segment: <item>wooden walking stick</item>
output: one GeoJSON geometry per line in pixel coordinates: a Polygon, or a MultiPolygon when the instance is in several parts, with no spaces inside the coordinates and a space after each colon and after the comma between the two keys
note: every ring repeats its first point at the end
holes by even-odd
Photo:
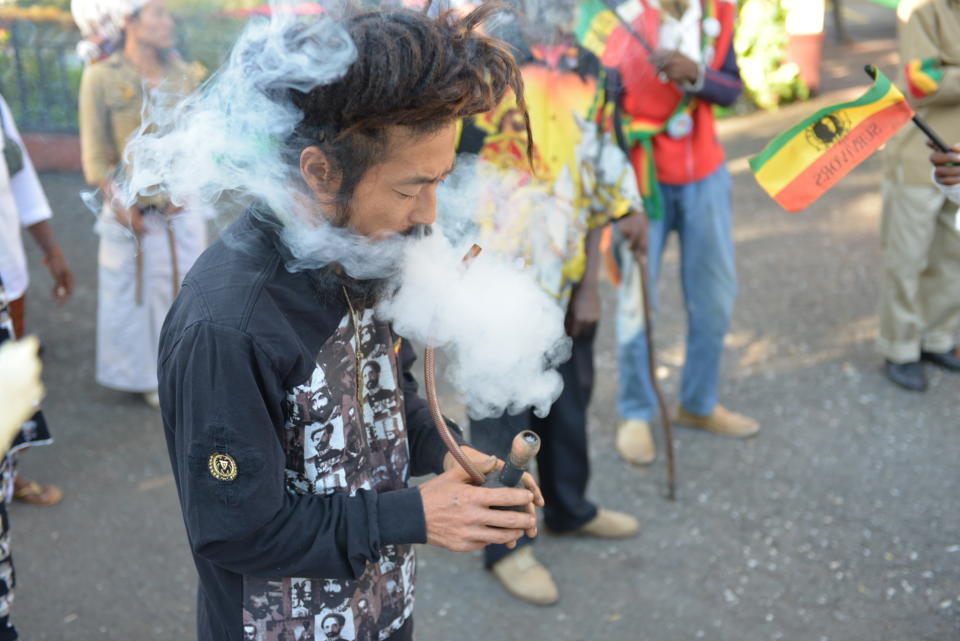
{"type": "Polygon", "coordinates": [[[673,433],[672,424],[664,398],[657,380],[653,328],[651,320],[651,315],[647,269],[646,251],[639,251],[634,254],[639,267],[644,319],[644,330],[647,348],[647,357],[650,380],[654,390],[660,410],[666,445],[668,492],[668,500],[676,501],[676,477],[673,433]]]}
{"type": "Polygon", "coordinates": [[[174,231],[172,227],[172,221],[165,219],[166,229],[166,233],[169,247],[171,262],[172,286],[172,290],[174,298],[178,295],[180,288],[180,280],[175,237],[174,231]]]}

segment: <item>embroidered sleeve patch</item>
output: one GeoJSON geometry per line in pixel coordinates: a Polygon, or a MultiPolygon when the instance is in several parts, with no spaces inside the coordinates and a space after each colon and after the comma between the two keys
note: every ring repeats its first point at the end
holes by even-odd
{"type": "Polygon", "coordinates": [[[905,65],[905,75],[910,94],[916,99],[921,99],[937,91],[942,81],[944,73],[942,66],[934,57],[909,60],[905,65]]]}
{"type": "Polygon", "coordinates": [[[230,455],[216,452],[211,454],[208,460],[208,468],[211,475],[216,479],[222,481],[232,481],[236,479],[238,473],[238,469],[235,460],[230,455]]]}

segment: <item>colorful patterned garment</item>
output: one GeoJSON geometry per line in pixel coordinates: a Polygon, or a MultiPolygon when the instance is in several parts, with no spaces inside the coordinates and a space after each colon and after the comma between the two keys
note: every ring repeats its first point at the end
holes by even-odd
{"type": "Polygon", "coordinates": [[[936,92],[939,88],[942,82],[944,74],[943,66],[937,59],[931,58],[909,60],[904,66],[904,75],[910,95],[916,99],[920,99],[936,92]]]}
{"type": "Polygon", "coordinates": [[[465,121],[457,151],[476,154],[482,162],[479,170],[486,178],[511,188],[496,190],[506,195],[507,202],[488,202],[478,221],[483,247],[522,257],[536,272],[539,284],[566,308],[573,286],[582,279],[586,264],[585,238],[588,231],[642,208],[633,169],[609,128],[612,105],[606,99],[605,78],[592,54],[575,46],[532,47],[533,61],[522,67],[525,95],[535,146],[532,172],[526,156],[527,138],[522,115],[511,92],[496,109],[465,121]]]}

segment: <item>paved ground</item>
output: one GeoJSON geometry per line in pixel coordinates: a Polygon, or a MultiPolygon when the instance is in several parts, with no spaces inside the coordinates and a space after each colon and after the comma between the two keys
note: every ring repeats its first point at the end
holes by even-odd
{"type": "MultiPolygon", "coordinates": [[[[643,521],[642,536],[630,542],[608,543],[543,537],[537,553],[553,570],[564,594],[558,607],[540,609],[512,602],[480,567],[479,557],[422,548],[417,617],[418,639],[445,641],[458,638],[655,641],[720,640],[941,641],[960,638],[960,518],[957,495],[960,448],[960,378],[933,372],[931,392],[920,397],[893,389],[882,377],[874,347],[879,269],[879,160],[873,158],[803,215],[785,215],[756,187],[744,161],[775,134],[863,81],[858,68],[866,61],[891,64],[891,12],[871,4],[849,2],[855,47],[828,49],[824,97],[811,104],[724,122],[722,129],[734,182],[740,296],[725,363],[723,401],[760,419],[765,429],[759,438],[740,443],[682,430],[677,435],[681,488],[678,502],[665,502],[663,461],[644,471],[621,464],[613,449],[615,365],[610,327],[605,324],[597,351],[598,382],[590,424],[595,475],[590,493],[602,504],[637,514],[643,521]]],[[[43,180],[58,213],[54,224],[80,284],[74,301],[62,310],[53,308],[40,267],[35,269],[28,321],[46,342],[47,413],[59,440],[24,457],[25,474],[64,486],[67,499],[55,508],[12,507],[14,547],[20,582],[13,616],[28,640],[86,641],[193,638],[194,577],[157,416],[137,399],[97,387],[93,381],[96,240],[77,195],[82,183],[77,175],[49,174],[43,180]]],[[[676,277],[676,253],[666,255],[657,331],[667,394],[673,396],[682,354],[683,321],[676,277]]]]}

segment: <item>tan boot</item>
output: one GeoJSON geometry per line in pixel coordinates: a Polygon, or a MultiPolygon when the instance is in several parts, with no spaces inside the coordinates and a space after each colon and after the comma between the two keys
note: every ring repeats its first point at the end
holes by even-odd
{"type": "Polygon", "coordinates": [[[624,459],[632,464],[643,465],[651,463],[655,458],[655,446],[651,435],[649,422],[641,419],[627,419],[619,423],[616,438],[616,448],[624,459]]]}
{"type": "Polygon", "coordinates": [[[508,593],[521,600],[531,604],[545,606],[557,603],[559,599],[559,591],[550,573],[534,556],[530,545],[524,545],[495,563],[491,569],[508,593]]]}
{"type": "Polygon", "coordinates": [[[703,416],[694,414],[689,412],[681,406],[678,408],[675,418],[676,422],[690,427],[702,429],[722,435],[738,438],[744,438],[752,436],[758,433],[760,428],[759,424],[756,420],[729,410],[718,404],[710,415],[703,416]]]}
{"type": "Polygon", "coordinates": [[[635,536],[639,530],[639,523],[636,518],[628,514],[600,508],[593,520],[569,534],[590,536],[608,539],[623,539],[635,536]]]}

